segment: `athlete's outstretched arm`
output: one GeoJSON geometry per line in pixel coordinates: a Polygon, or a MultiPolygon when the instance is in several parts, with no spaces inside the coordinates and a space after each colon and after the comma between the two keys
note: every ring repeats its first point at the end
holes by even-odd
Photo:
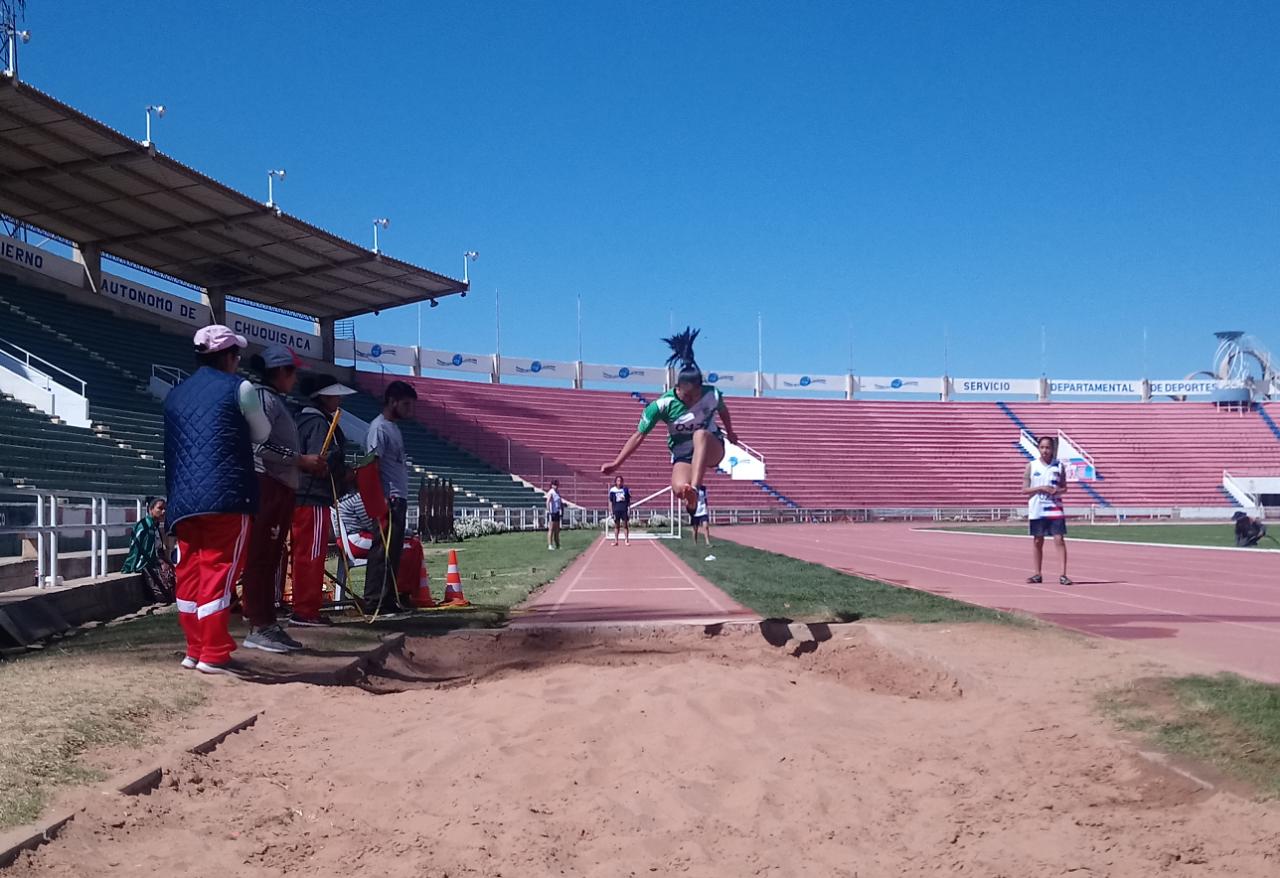
{"type": "Polygon", "coordinates": [[[637,431],[629,438],[615,459],[610,463],[602,465],[600,469],[601,473],[608,475],[620,468],[625,461],[631,456],[644,440],[647,434],[637,431]]]}

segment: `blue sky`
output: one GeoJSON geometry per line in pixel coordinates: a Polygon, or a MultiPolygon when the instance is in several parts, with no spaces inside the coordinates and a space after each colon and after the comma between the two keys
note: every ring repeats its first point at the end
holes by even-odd
{"type": "MultiPolygon", "coordinates": [[[[267,167],[288,169],[276,198],[289,212],[365,244],[375,215],[393,220],[381,243],[389,253],[457,277],[465,249],[478,249],[471,295],[423,312],[424,345],[482,352],[494,349],[494,288],[501,290],[504,352],[546,358],[575,358],[575,301],[583,296],[584,358],[596,362],[655,363],[671,320],[703,328],[702,362],[720,370],[755,366],[757,312],[764,314],[767,371],[841,373],[851,364],[862,374],[940,374],[946,334],[951,374],[978,377],[1040,374],[1040,325],[1048,324],[1047,367],[1057,377],[1130,377],[1142,372],[1142,327],[1148,327],[1150,376],[1170,379],[1210,365],[1214,329],[1246,328],[1280,349],[1276,288],[1280,275],[1280,53],[1280,5],[1262,3],[414,3],[186,3],[29,0],[22,72],[26,80],[139,139],[147,102],[171,109],[154,134],[160,149],[243,191],[264,199],[267,167]]],[[[360,337],[403,344],[416,339],[411,309],[361,320],[360,337]]]]}

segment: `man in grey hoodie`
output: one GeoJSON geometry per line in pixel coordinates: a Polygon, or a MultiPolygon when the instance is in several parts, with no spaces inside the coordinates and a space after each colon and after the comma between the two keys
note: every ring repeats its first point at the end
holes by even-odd
{"type": "Polygon", "coordinates": [[[304,473],[300,476],[292,522],[291,547],[293,585],[291,626],[318,627],[333,624],[320,611],[327,549],[330,537],[330,511],[335,502],[335,488],[339,496],[346,492],[351,475],[345,461],[344,450],[346,440],[340,425],[335,427],[328,448],[324,447],[343,397],[357,392],[339,382],[330,374],[303,375],[301,390],[308,402],[296,417],[300,454],[322,456],[327,466],[326,473],[304,473]]]}

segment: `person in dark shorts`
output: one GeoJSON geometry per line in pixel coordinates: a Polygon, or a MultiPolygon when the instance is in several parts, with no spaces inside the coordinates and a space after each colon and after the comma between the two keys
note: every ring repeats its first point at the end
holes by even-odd
{"type": "Polygon", "coordinates": [[[1062,497],[1067,490],[1066,467],[1056,458],[1057,442],[1053,436],[1042,436],[1038,441],[1039,458],[1029,462],[1024,473],[1024,492],[1028,497],[1028,514],[1030,534],[1033,538],[1033,557],[1035,573],[1026,580],[1032,584],[1041,584],[1045,537],[1052,537],[1061,560],[1060,585],[1071,585],[1072,581],[1067,577],[1066,523],[1062,497]]]}
{"type": "Polygon", "coordinates": [[[697,490],[697,499],[694,512],[691,517],[691,524],[693,531],[693,540],[696,547],[700,528],[701,529],[707,546],[711,547],[710,535],[709,512],[707,502],[707,491],[704,485],[698,485],[697,490]]]}
{"type": "Polygon", "coordinates": [[[614,520],[615,533],[614,546],[618,545],[620,532],[625,529],[625,544],[630,546],[630,531],[629,527],[631,496],[629,488],[625,486],[623,476],[617,476],[609,492],[609,499],[612,516],[614,520]]]}

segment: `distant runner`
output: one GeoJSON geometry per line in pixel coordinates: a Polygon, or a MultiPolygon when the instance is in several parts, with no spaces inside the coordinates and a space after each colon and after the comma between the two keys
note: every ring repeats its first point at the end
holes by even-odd
{"type": "Polygon", "coordinates": [[[1039,458],[1028,463],[1024,476],[1024,491],[1028,496],[1028,513],[1030,533],[1034,541],[1033,554],[1035,573],[1027,579],[1027,583],[1038,584],[1043,582],[1042,569],[1045,536],[1053,536],[1061,561],[1060,585],[1068,586],[1073,584],[1067,575],[1067,550],[1065,544],[1066,526],[1065,513],[1061,499],[1067,489],[1065,466],[1056,458],[1057,440],[1050,436],[1043,436],[1038,440],[1039,458]]]}
{"type": "Polygon", "coordinates": [[[707,502],[707,489],[700,485],[697,490],[697,502],[695,510],[691,517],[691,524],[693,531],[693,541],[695,546],[697,545],[699,529],[702,529],[706,545],[711,547],[709,513],[707,502]]]}

